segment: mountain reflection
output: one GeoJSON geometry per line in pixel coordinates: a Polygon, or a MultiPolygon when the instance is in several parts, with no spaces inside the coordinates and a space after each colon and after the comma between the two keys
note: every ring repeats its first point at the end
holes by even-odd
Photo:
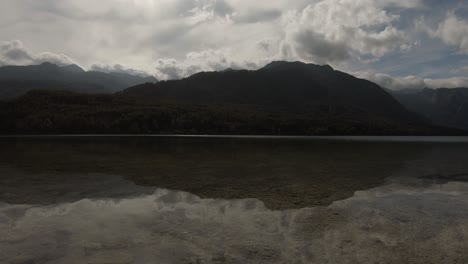
{"type": "Polygon", "coordinates": [[[113,190],[115,185],[123,186],[122,179],[115,176],[113,184],[111,175],[121,175],[138,186],[149,186],[186,191],[204,198],[219,198],[228,199],[259,198],[269,209],[287,209],[328,204],[352,196],[355,191],[367,189],[381,185],[385,179],[405,169],[412,160],[416,160],[427,153],[440,150],[443,156],[450,156],[460,145],[446,145],[385,142],[363,142],[325,141],[301,139],[171,138],[119,138],[78,138],[27,138],[0,141],[0,169],[5,169],[0,175],[0,200],[12,203],[38,203],[42,204],[71,201],[82,198],[121,197],[117,195],[97,195],[113,190]],[[76,193],[75,199],[69,193],[76,193]]]}

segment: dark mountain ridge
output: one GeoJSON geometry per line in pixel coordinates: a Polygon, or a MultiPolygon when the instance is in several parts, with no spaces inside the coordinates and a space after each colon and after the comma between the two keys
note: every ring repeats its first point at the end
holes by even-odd
{"type": "Polygon", "coordinates": [[[355,113],[355,115],[374,115],[401,121],[423,122],[422,118],[409,112],[387,92],[376,84],[333,69],[327,65],[322,66],[297,62],[283,62],[275,61],[256,71],[236,70],[217,72],[202,72],[181,80],[162,81],[155,84],[144,84],[126,89],[121,93],[125,95],[151,97],[161,99],[203,104],[223,104],[252,105],[265,110],[315,114],[320,113],[355,113]]]}
{"type": "MultiPolygon", "coordinates": [[[[201,72],[184,79],[141,84],[114,94],[83,94],[64,91],[31,91],[20,97],[0,104],[0,134],[65,134],[69,133],[112,134],[126,133],[137,134],[200,134],[285,135],[463,135],[465,131],[434,126],[425,119],[409,111],[387,92],[376,84],[333,69],[327,65],[322,66],[297,62],[273,62],[258,70],[232,70],[217,72],[201,72]]],[[[79,68],[71,66],[65,71],[80,72],[79,68]]]]}
{"type": "Polygon", "coordinates": [[[113,72],[108,73],[93,71],[86,71],[76,65],[59,66],[51,63],[44,63],[39,65],[23,66],[8,66],[0,67],[0,99],[8,99],[16,97],[26,93],[27,91],[35,89],[54,90],[63,90],[86,93],[113,93],[124,89],[130,86],[148,82],[158,82],[154,77],[145,77],[113,72]]]}

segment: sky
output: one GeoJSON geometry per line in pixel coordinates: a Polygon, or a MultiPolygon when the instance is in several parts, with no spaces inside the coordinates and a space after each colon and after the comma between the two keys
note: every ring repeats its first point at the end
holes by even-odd
{"type": "Polygon", "coordinates": [[[328,64],[335,68],[375,82],[389,89],[455,87],[468,87],[468,1],[460,0],[245,0],[0,0],[0,65],[26,65],[37,64],[47,61],[62,65],[74,63],[88,70],[128,72],[135,74],[149,74],[161,79],[179,79],[201,71],[214,71],[228,68],[241,69],[257,69],[274,60],[297,61],[319,64],[328,64]]]}

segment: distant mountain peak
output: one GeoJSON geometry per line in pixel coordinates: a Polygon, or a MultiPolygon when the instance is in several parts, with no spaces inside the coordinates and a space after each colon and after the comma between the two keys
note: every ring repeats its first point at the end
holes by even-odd
{"type": "Polygon", "coordinates": [[[334,68],[327,64],[321,66],[322,68],[330,71],[334,71],[334,68]]]}
{"type": "Polygon", "coordinates": [[[57,65],[50,62],[44,62],[39,65],[41,66],[55,66],[57,65]]]}
{"type": "Polygon", "coordinates": [[[263,67],[263,69],[267,69],[271,68],[282,67],[288,65],[306,65],[306,63],[298,61],[291,62],[287,61],[272,61],[263,67]]]}
{"type": "MultiPolygon", "coordinates": [[[[43,69],[51,69],[56,70],[60,67],[58,66],[57,65],[50,62],[44,62],[40,64],[39,67],[43,69]]],[[[35,66],[33,65],[32,65],[33,67],[35,66]]],[[[27,66],[26,66],[24,67],[29,67],[27,66]]]]}

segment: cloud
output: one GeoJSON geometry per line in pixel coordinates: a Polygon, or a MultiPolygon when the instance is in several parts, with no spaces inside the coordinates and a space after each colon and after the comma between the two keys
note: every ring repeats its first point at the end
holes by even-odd
{"type": "Polygon", "coordinates": [[[157,72],[156,74],[159,79],[178,79],[189,76],[201,71],[220,71],[228,68],[243,69],[251,69],[258,68],[258,65],[250,61],[236,61],[232,59],[232,56],[228,55],[230,51],[212,50],[207,50],[199,52],[191,52],[187,54],[183,60],[178,60],[169,58],[157,60],[155,68],[157,72]]]}
{"type": "Polygon", "coordinates": [[[126,67],[120,64],[109,65],[107,64],[94,64],[90,66],[90,70],[95,71],[105,72],[109,73],[113,72],[118,73],[123,73],[145,77],[151,76],[150,75],[150,74],[144,71],[126,67]]]}
{"type": "Polygon", "coordinates": [[[379,0],[375,1],[378,5],[387,7],[387,6],[391,7],[406,8],[419,8],[424,7],[424,0],[382,0],[379,0]]]}
{"type": "Polygon", "coordinates": [[[451,77],[453,78],[437,79],[424,79],[425,82],[429,88],[451,88],[464,87],[468,87],[468,77],[451,77]]]}
{"type": "Polygon", "coordinates": [[[285,42],[295,52],[297,57],[310,61],[320,63],[344,61],[352,57],[369,56],[378,59],[390,52],[404,48],[406,51],[411,42],[406,33],[394,26],[394,22],[398,20],[399,16],[389,13],[384,7],[391,4],[395,5],[396,1],[378,1],[362,0],[358,1],[344,0],[323,0],[317,3],[309,5],[300,12],[293,12],[286,16],[286,35],[285,42]]]}
{"type": "Polygon", "coordinates": [[[40,64],[44,62],[50,62],[59,65],[67,65],[74,64],[73,60],[67,56],[63,54],[57,54],[50,52],[33,53],[25,47],[21,41],[17,40],[9,41],[0,42],[0,66],[9,65],[29,65],[40,64]]]}
{"type": "MultiPolygon", "coordinates": [[[[156,67],[159,77],[163,79],[182,78],[201,70],[222,70],[230,67],[235,68],[240,67],[251,68],[255,65],[260,68],[268,60],[301,60],[321,64],[338,64],[353,60],[365,62],[379,59],[393,51],[409,51],[412,47],[412,41],[403,30],[398,29],[394,24],[400,16],[386,12],[386,7],[414,8],[420,6],[420,1],[414,1],[410,4],[397,1],[339,0],[304,1],[302,5],[297,3],[289,12],[285,1],[280,7],[278,1],[267,9],[259,5],[231,0],[226,2],[230,8],[225,14],[228,18],[223,23],[209,18],[200,18],[205,24],[192,28],[184,24],[176,24],[155,35],[151,42],[172,49],[176,46],[178,50],[198,49],[198,51],[187,51],[185,57],[170,56],[157,60],[156,67]],[[197,38],[215,40],[218,32],[226,32],[219,42],[229,42],[221,45],[226,45],[230,48],[207,48],[203,45],[199,47],[197,38]],[[276,27],[264,25],[265,29],[255,31],[251,25],[243,26],[243,24],[264,22],[268,21],[276,27]],[[238,39],[246,33],[250,31],[251,40],[238,39]],[[269,29],[273,32],[263,36],[269,29]],[[237,32],[232,30],[239,27],[237,32]]],[[[195,11],[209,10],[206,7],[195,11]]],[[[202,40],[205,45],[208,41],[202,40]]]]}
{"type": "MultiPolygon", "coordinates": [[[[97,2],[90,0],[17,0],[5,2],[0,1],[0,34],[4,40],[19,39],[34,51],[50,51],[41,55],[31,52],[12,51],[8,55],[2,55],[1,62],[26,64],[48,59],[61,64],[71,59],[87,69],[98,63],[113,66],[117,61],[129,69],[140,69],[148,73],[181,78],[192,73],[195,69],[210,70],[234,66],[252,68],[254,64],[261,68],[264,61],[279,60],[299,60],[321,64],[327,63],[340,70],[385,72],[395,75],[411,75],[426,74],[421,64],[415,63],[415,67],[399,68],[402,56],[419,56],[411,61],[420,61],[428,54],[436,54],[442,58],[452,56],[453,49],[446,46],[454,46],[460,51],[457,56],[466,53],[466,18],[455,1],[415,0],[260,0],[254,1],[232,0],[101,0],[97,2]],[[427,32],[416,31],[414,21],[425,16],[424,26],[431,29],[433,38],[429,38],[427,32]],[[206,54],[200,56],[211,61],[202,62],[190,57],[195,54],[206,54]],[[224,55],[208,55],[216,51],[224,55]]],[[[447,59],[443,65],[450,70],[454,64],[452,59],[447,59]]],[[[441,73],[432,73],[435,77],[450,73],[441,69],[441,73]]]]}
{"type": "Polygon", "coordinates": [[[267,209],[259,199],[203,199],[189,193],[157,189],[154,194],[118,199],[85,199],[72,203],[63,203],[47,205],[26,205],[0,204],[0,243],[2,247],[0,257],[4,263],[98,263],[210,263],[227,260],[232,263],[325,263],[331,259],[335,263],[402,263],[412,257],[417,262],[425,257],[432,259],[444,259],[444,263],[455,263],[465,256],[468,225],[466,218],[468,211],[468,183],[452,182],[444,184],[415,184],[408,186],[394,183],[355,193],[353,197],[338,201],[329,206],[274,211],[267,209]]]}
{"type": "Polygon", "coordinates": [[[251,23],[266,22],[280,18],[282,14],[281,10],[273,9],[268,9],[266,10],[259,10],[248,12],[237,14],[239,13],[234,13],[232,18],[234,22],[241,23],[251,23]]]}
{"type": "Polygon", "coordinates": [[[159,59],[156,63],[156,69],[158,73],[158,79],[179,79],[186,76],[188,70],[180,63],[177,60],[173,59],[159,59]]]}
{"type": "Polygon", "coordinates": [[[463,19],[456,16],[454,12],[449,12],[446,16],[445,20],[438,25],[437,29],[434,30],[430,29],[428,30],[430,35],[437,38],[441,39],[445,44],[457,47],[460,53],[468,54],[468,21],[463,19]]]}
{"type": "Polygon", "coordinates": [[[369,80],[376,83],[385,88],[396,90],[405,89],[422,88],[426,87],[423,79],[413,76],[402,77],[398,78],[399,77],[393,77],[387,74],[376,74],[365,72],[361,72],[359,73],[354,73],[357,77],[369,80]]]}
{"type": "Polygon", "coordinates": [[[385,88],[394,90],[409,89],[434,88],[432,89],[443,88],[447,88],[468,87],[468,77],[456,77],[437,79],[426,78],[422,78],[414,76],[398,77],[393,77],[387,74],[378,74],[367,72],[358,72],[354,73],[357,77],[369,80],[376,83],[385,88]]]}
{"type": "Polygon", "coordinates": [[[310,30],[306,30],[297,33],[294,37],[296,44],[295,48],[297,53],[299,57],[303,58],[309,61],[313,61],[320,64],[331,62],[342,61],[347,59],[351,56],[348,51],[348,48],[344,42],[336,41],[338,42],[329,41],[322,35],[310,30]]]}

